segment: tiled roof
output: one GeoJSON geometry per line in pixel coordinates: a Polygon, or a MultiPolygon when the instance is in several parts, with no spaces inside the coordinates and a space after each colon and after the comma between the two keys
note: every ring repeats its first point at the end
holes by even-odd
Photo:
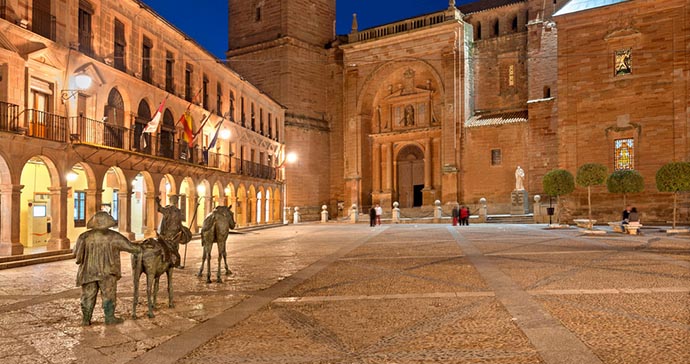
{"type": "Polygon", "coordinates": [[[630,0],[571,0],[553,15],[556,16],[563,15],[596,8],[616,4],[630,0]]]}
{"type": "Polygon", "coordinates": [[[527,0],[479,0],[479,1],[457,6],[457,7],[463,14],[467,14],[474,13],[511,4],[524,2],[527,0]]]}
{"type": "Polygon", "coordinates": [[[526,122],[528,121],[528,114],[527,110],[516,111],[499,113],[476,114],[465,122],[465,127],[471,128],[472,127],[493,126],[526,122]]]}

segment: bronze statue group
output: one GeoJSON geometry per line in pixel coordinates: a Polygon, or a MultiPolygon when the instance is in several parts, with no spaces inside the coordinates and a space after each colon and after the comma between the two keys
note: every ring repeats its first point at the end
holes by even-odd
{"type": "MultiPolygon", "coordinates": [[[[81,303],[82,317],[82,325],[90,325],[98,293],[100,290],[106,325],[121,323],[123,319],[115,317],[117,282],[121,277],[120,252],[125,251],[131,253],[134,287],[132,318],[136,320],[136,310],[140,275],[145,272],[147,279],[147,288],[148,316],[153,318],[160,276],[166,273],[168,286],[169,307],[173,307],[173,284],[172,279],[174,268],[182,268],[178,245],[189,243],[193,237],[191,231],[182,224],[183,216],[177,205],[177,196],[172,196],[170,205],[163,207],[160,203],[160,199],[156,198],[157,209],[163,216],[157,238],[149,238],[140,243],[134,243],[118,232],[110,229],[117,226],[117,222],[107,212],[101,211],[92,216],[87,224],[87,230],[78,237],[74,250],[78,268],[76,284],[82,287],[81,303]]],[[[221,257],[225,265],[226,274],[231,274],[227,262],[225,246],[229,231],[235,228],[234,216],[229,206],[217,206],[204,220],[201,231],[201,241],[203,248],[202,266],[197,275],[202,277],[205,264],[208,267],[206,282],[210,284],[210,258],[213,242],[218,244],[218,257],[217,282],[221,282],[221,257]]]]}

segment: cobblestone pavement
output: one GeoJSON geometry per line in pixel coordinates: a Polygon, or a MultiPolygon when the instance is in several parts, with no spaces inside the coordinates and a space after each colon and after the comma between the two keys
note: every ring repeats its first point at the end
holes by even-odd
{"type": "Polygon", "coordinates": [[[185,269],[174,271],[175,308],[168,308],[164,277],[154,319],[146,318],[145,282],[142,278],[137,320],[131,320],[132,286],[128,256],[123,255],[123,279],[119,281],[117,313],[127,319],[122,325],[105,327],[99,301],[92,327],[80,327],[79,288],[74,286],[76,267],[73,260],[0,271],[0,363],[421,363],[690,363],[690,239],[649,232],[641,236],[618,235],[584,236],[576,229],[544,230],[542,225],[476,225],[457,227],[442,225],[388,225],[372,228],[362,224],[306,224],[230,235],[228,261],[233,274],[223,277],[225,282],[208,284],[196,276],[202,252],[197,241],[190,243],[185,269]]]}

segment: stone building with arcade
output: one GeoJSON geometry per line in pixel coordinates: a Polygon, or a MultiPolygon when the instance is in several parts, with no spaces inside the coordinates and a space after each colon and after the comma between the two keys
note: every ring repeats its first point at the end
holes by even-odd
{"type": "Polygon", "coordinates": [[[13,255],[38,251],[68,249],[85,227],[89,217],[99,210],[108,210],[118,223],[117,229],[132,240],[154,235],[160,221],[154,200],[157,196],[167,205],[172,195],[179,195],[179,205],[185,216],[185,224],[196,232],[206,215],[217,205],[231,205],[240,226],[282,223],[284,170],[280,168],[284,158],[284,107],[231,69],[140,1],[100,0],[7,0],[0,3],[0,255],[13,255]],[[147,125],[158,117],[158,127],[146,132],[147,125]]]}
{"type": "MultiPolygon", "coordinates": [[[[455,201],[477,208],[480,198],[486,198],[490,215],[512,212],[516,167],[523,168],[528,212],[535,195],[543,195],[542,176],[554,168],[565,168],[574,174],[584,163],[601,163],[610,170],[635,169],[644,176],[645,192],[628,196],[643,212],[646,221],[668,221],[672,198],[655,190],[655,173],[665,162],[690,160],[689,78],[690,24],[690,0],[655,1],[651,0],[481,0],[471,3],[439,0],[439,11],[361,30],[354,16],[349,34],[334,34],[335,0],[277,2],[229,0],[229,43],[227,57],[232,67],[285,106],[286,147],[300,155],[298,164],[286,166],[288,203],[315,217],[321,205],[328,205],[332,215],[346,216],[352,204],[365,209],[378,202],[388,211],[395,200],[412,215],[440,200],[447,210],[455,201]]],[[[602,219],[619,219],[623,196],[609,194],[603,186],[594,188],[595,212],[602,219]]],[[[580,188],[565,198],[565,216],[582,216],[587,206],[586,189],[580,188]]],[[[687,222],[690,201],[684,196],[680,218],[687,222]]]]}

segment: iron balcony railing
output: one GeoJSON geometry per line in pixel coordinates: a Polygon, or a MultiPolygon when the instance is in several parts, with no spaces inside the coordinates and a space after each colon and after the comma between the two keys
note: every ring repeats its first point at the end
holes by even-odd
{"type": "Polygon", "coordinates": [[[243,175],[253,177],[265,179],[276,179],[276,173],[275,168],[268,166],[249,161],[242,160],[240,165],[241,165],[239,173],[243,175]]]}
{"type": "Polygon", "coordinates": [[[125,142],[125,137],[128,133],[128,129],[124,127],[101,121],[80,116],[70,118],[70,140],[77,142],[86,143],[105,146],[114,148],[123,149],[125,142]]]}
{"type": "Polygon", "coordinates": [[[14,132],[19,132],[18,118],[19,112],[19,107],[20,106],[0,101],[0,130],[14,132]]]}
{"type": "Polygon", "coordinates": [[[25,111],[26,121],[26,125],[28,126],[27,135],[33,137],[62,142],[68,142],[68,137],[67,118],[62,116],[34,109],[28,109],[25,111]]]}

